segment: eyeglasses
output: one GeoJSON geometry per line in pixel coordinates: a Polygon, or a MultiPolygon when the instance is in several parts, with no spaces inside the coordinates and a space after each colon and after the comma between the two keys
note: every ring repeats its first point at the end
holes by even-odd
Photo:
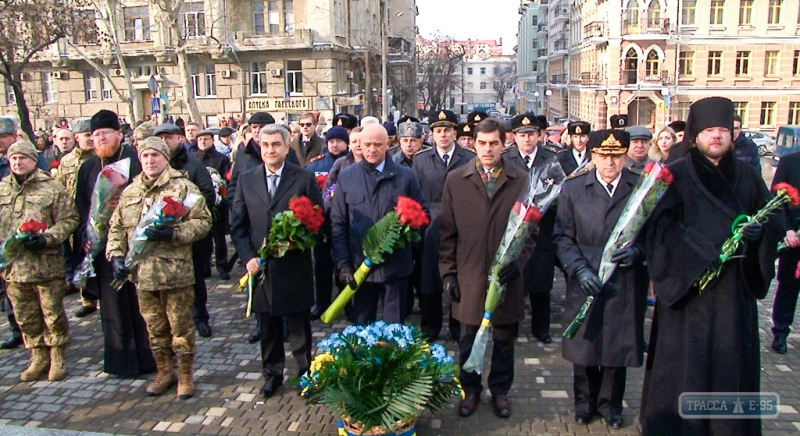
{"type": "Polygon", "coordinates": [[[313,123],[299,123],[299,126],[304,127],[309,127],[313,126],[313,123]]]}

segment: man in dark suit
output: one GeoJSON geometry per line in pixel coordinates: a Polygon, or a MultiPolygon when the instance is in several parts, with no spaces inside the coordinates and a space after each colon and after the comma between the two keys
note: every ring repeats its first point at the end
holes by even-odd
{"type": "MultiPolygon", "coordinates": [[[[458,117],[451,110],[434,111],[429,117],[435,146],[415,156],[413,171],[423,189],[424,196],[429,202],[432,220],[426,231],[423,245],[421,277],[421,297],[420,301],[421,317],[421,329],[432,341],[436,340],[442,327],[442,284],[438,269],[439,257],[439,216],[442,206],[442,194],[446,178],[449,173],[470,161],[475,156],[475,152],[456,145],[456,137],[458,125],[458,117]]],[[[456,339],[459,335],[459,326],[451,315],[450,328],[451,333],[456,339]]]]}
{"type": "Polygon", "coordinates": [[[311,160],[317,156],[322,154],[326,148],[326,144],[325,140],[316,134],[316,116],[309,112],[301,115],[298,121],[301,133],[295,140],[290,143],[290,146],[297,156],[299,162],[301,167],[305,168],[311,160]]]}
{"type": "Polygon", "coordinates": [[[630,140],[628,133],[622,130],[600,130],[592,133],[589,141],[595,170],[584,172],[565,181],[560,195],[554,237],[558,256],[568,277],[565,301],[564,326],[571,322],[589,295],[594,297],[594,303],[586,321],[572,339],[562,341],[562,357],[573,363],[575,419],[578,424],[588,424],[598,412],[604,416],[607,424],[613,428],[620,428],[622,424],[621,414],[627,367],[637,367],[643,365],[644,323],[648,285],[648,276],[643,264],[643,248],[640,243],[617,251],[610,260],[620,264],[605,286],[597,275],[603,250],[609,235],[616,224],[640,176],[625,167],[630,140]]]}
{"type": "MultiPolygon", "coordinates": [[[[556,258],[555,247],[552,242],[552,235],[555,222],[556,207],[549,207],[539,224],[539,234],[535,248],[523,271],[525,290],[529,295],[531,307],[531,329],[533,336],[546,345],[553,342],[549,334],[550,322],[550,295],[553,285],[556,258]]],[[[546,133],[546,126],[534,115],[529,113],[515,116],[512,120],[512,129],[515,133],[516,145],[503,153],[505,160],[528,172],[534,167],[540,168],[549,162],[557,160],[557,154],[547,147],[540,145],[546,133]]],[[[565,150],[556,150],[560,154],[566,154],[565,150]]]]}
{"type": "Polygon", "coordinates": [[[260,152],[264,165],[253,168],[241,175],[241,182],[235,194],[232,221],[232,239],[249,273],[255,275],[263,273],[263,279],[253,292],[252,298],[253,308],[260,320],[260,334],[262,365],[265,383],[261,391],[261,396],[270,398],[283,383],[283,371],[285,363],[282,317],[286,319],[288,328],[291,351],[298,365],[298,376],[307,371],[311,361],[311,342],[310,309],[314,302],[314,277],[311,250],[294,250],[287,252],[284,257],[267,259],[265,265],[261,266],[257,251],[268,236],[272,220],[279,213],[289,209],[289,201],[294,197],[306,196],[316,205],[322,206],[322,195],[313,174],[285,160],[289,152],[289,131],[275,124],[263,127],[259,136],[260,152]]]}
{"type": "Polygon", "coordinates": [[[587,165],[591,160],[591,153],[587,146],[591,127],[589,123],[582,121],[571,122],[567,125],[567,129],[571,146],[565,152],[558,155],[559,161],[566,175],[572,175],[579,167],[587,165]]]}
{"type": "MultiPolygon", "coordinates": [[[[443,283],[443,291],[451,298],[453,315],[461,324],[459,343],[459,363],[463,366],[469,356],[482,319],[487,294],[489,269],[504,235],[510,213],[520,193],[527,183],[526,171],[505,161],[501,155],[506,137],[504,127],[496,119],[486,119],[475,127],[477,158],[458,168],[448,176],[443,189],[439,229],[440,271],[443,283]]],[[[514,379],[514,339],[519,323],[524,317],[524,292],[520,273],[532,251],[535,238],[531,237],[526,243],[520,258],[500,271],[500,284],[506,287],[504,297],[492,316],[492,332],[493,346],[488,384],[492,395],[493,412],[499,417],[508,418],[511,413],[511,405],[507,396],[514,379]]],[[[480,373],[461,371],[460,380],[466,394],[459,406],[459,415],[465,417],[473,414],[480,400],[480,395],[483,390],[480,373]]]]}
{"type": "MultiPolygon", "coordinates": [[[[796,231],[800,226],[800,207],[786,205],[785,214],[785,237],[784,241],[787,247],[780,253],[777,277],[778,285],[775,295],[772,314],[773,324],[772,330],[774,337],[772,344],[773,350],[784,355],[787,351],[787,338],[790,332],[790,328],[795,316],[795,310],[800,289],[800,279],[796,275],[797,266],[800,261],[800,240],[796,231]]],[[[781,182],[788,183],[800,191],[800,153],[795,153],[782,157],[773,180],[772,187],[781,182]]]]}
{"type": "MultiPolygon", "coordinates": [[[[417,201],[429,215],[428,206],[419,184],[411,169],[394,163],[386,154],[389,144],[388,133],[381,124],[370,124],[364,128],[359,137],[364,160],[341,171],[333,198],[331,214],[333,257],[342,283],[355,287],[354,271],[363,261],[362,239],[372,225],[396,207],[398,196],[405,196],[417,201]]],[[[412,248],[408,246],[385,256],[384,263],[374,266],[353,298],[353,315],[357,324],[367,324],[376,320],[379,299],[383,300],[383,320],[388,323],[403,323],[406,315],[406,295],[409,278],[413,271],[412,248]]]]}

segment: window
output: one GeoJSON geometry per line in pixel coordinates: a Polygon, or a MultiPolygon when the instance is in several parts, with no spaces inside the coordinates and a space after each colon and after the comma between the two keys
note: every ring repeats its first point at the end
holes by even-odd
{"type": "Polygon", "coordinates": [[[794,51],[793,64],[792,71],[793,75],[800,75],[800,50],[796,50],[794,51]]]}
{"type": "Polygon", "coordinates": [[[677,102],[674,104],[675,112],[675,118],[673,119],[680,120],[685,120],[687,119],[691,102],[677,102]]]}
{"type": "Polygon", "coordinates": [[[748,26],[752,24],[752,12],[754,0],[740,0],[739,15],[739,26],[748,26]]]}
{"type": "Polygon", "coordinates": [[[679,75],[691,76],[693,75],[694,65],[694,51],[681,51],[679,58],[679,75]]]}
{"type": "Polygon", "coordinates": [[[768,18],[767,23],[771,25],[776,25],[780,24],[780,19],[782,3],[783,0],[769,0],[768,14],[768,18]]]}
{"type": "Polygon", "coordinates": [[[532,17],[532,27],[536,27],[538,24],[538,16],[534,15],[532,17]]]}
{"type": "Polygon", "coordinates": [[[659,28],[661,25],[661,16],[660,3],[656,0],[652,0],[648,8],[647,15],[647,20],[648,28],[659,28]]]}
{"type": "Polygon", "coordinates": [[[85,99],[87,102],[94,101],[98,100],[97,86],[95,80],[98,74],[95,70],[88,70],[84,72],[85,88],[85,99]]]}
{"type": "Polygon", "coordinates": [[[482,90],[486,90],[487,88],[487,83],[485,82],[480,82],[480,89],[482,90]]]}
{"type": "Polygon", "coordinates": [[[750,72],[750,51],[737,51],[736,58],[736,76],[749,76],[750,72]]]}
{"type": "Polygon", "coordinates": [[[101,75],[100,80],[101,96],[102,100],[112,100],[112,87],[110,81],[106,77],[101,75]]]}
{"type": "Polygon", "coordinates": [[[767,51],[765,55],[765,76],[778,76],[779,55],[779,51],[767,51]]]}
{"type": "Polygon", "coordinates": [[[77,24],[74,30],[73,40],[76,45],[86,45],[97,44],[98,40],[97,23],[96,25],[95,11],[87,10],[75,11],[75,19],[77,24]]]}
{"type": "Polygon", "coordinates": [[[711,0],[710,11],[710,25],[722,25],[724,16],[724,0],[711,0]]]}
{"type": "Polygon", "coordinates": [[[302,61],[297,60],[295,61],[286,61],[286,72],[285,76],[286,80],[286,86],[285,90],[291,94],[295,95],[303,93],[302,66],[302,61]]]}
{"type": "Polygon", "coordinates": [[[697,0],[683,0],[681,16],[681,23],[685,25],[695,25],[696,13],[696,8],[697,0]]]}
{"type": "Polygon", "coordinates": [[[775,114],[776,102],[762,102],[761,107],[760,124],[763,126],[775,126],[775,114]]]}
{"type": "Polygon", "coordinates": [[[278,4],[279,6],[278,0],[268,0],[268,12],[269,34],[275,34],[280,33],[280,14],[278,4]]]}
{"type": "Polygon", "coordinates": [[[216,75],[215,68],[213,64],[206,64],[205,67],[205,95],[208,97],[212,96],[216,96],[216,75]]]}
{"type": "Polygon", "coordinates": [[[474,87],[474,86],[473,82],[467,82],[466,86],[466,90],[469,91],[473,91],[474,87]]]}
{"type": "Polygon", "coordinates": [[[629,0],[625,11],[624,30],[628,34],[634,33],[638,33],[639,19],[639,8],[638,4],[636,0],[629,0]]]}
{"type": "Polygon", "coordinates": [[[660,70],[660,59],[657,52],[655,50],[651,50],[648,54],[646,60],[646,73],[647,77],[660,77],[659,68],[660,70]]]}
{"type": "Polygon", "coordinates": [[[268,72],[266,68],[266,62],[252,62],[251,65],[250,81],[251,86],[250,95],[267,95],[267,80],[268,72]]]}
{"type": "Polygon", "coordinates": [[[256,34],[264,34],[265,27],[264,26],[264,5],[263,1],[253,1],[253,12],[254,26],[254,30],[256,34]]]}
{"type": "Polygon", "coordinates": [[[334,10],[334,31],[336,36],[340,37],[344,37],[347,32],[347,23],[345,9],[343,2],[343,0],[333,0],[334,10]]]}
{"type": "Polygon", "coordinates": [[[205,35],[205,21],[202,2],[194,2],[192,3],[184,3],[182,8],[183,14],[183,19],[181,33],[184,38],[191,38],[205,35]]]}
{"type": "Polygon", "coordinates": [[[6,84],[6,97],[7,105],[15,105],[16,103],[16,96],[13,89],[10,85],[6,84]]]}
{"type": "Polygon", "coordinates": [[[294,21],[293,4],[293,0],[283,0],[283,14],[284,18],[285,32],[294,32],[294,21]]]}
{"type": "Polygon", "coordinates": [[[191,68],[190,79],[192,87],[193,97],[202,97],[201,89],[201,85],[202,81],[201,76],[199,69],[200,66],[196,65],[192,65],[191,68]]]}
{"type": "Polygon", "coordinates": [[[125,34],[125,41],[147,41],[151,40],[150,31],[150,27],[149,8],[146,6],[141,6],[137,7],[124,8],[125,34]]]}
{"type": "Polygon", "coordinates": [[[498,75],[499,73],[499,68],[495,67],[493,69],[493,73],[494,75],[498,75]]]}
{"type": "Polygon", "coordinates": [[[47,71],[41,73],[42,89],[45,104],[58,102],[58,92],[56,86],[55,80],[54,80],[51,72],[47,71]]]}
{"type": "Polygon", "coordinates": [[[480,69],[480,73],[481,75],[485,75],[486,73],[486,69],[485,67],[481,67],[480,69]]]}
{"type": "Polygon", "coordinates": [[[467,74],[469,75],[473,75],[473,69],[472,67],[468,67],[467,70],[467,74]]]}
{"type": "Polygon", "coordinates": [[[213,64],[207,64],[203,65],[192,65],[190,68],[190,78],[194,97],[212,97],[216,96],[216,78],[215,69],[213,64]]]}
{"type": "Polygon", "coordinates": [[[749,102],[733,102],[735,114],[740,116],[743,121],[743,126],[747,126],[748,116],[748,112],[749,102]]]}
{"type": "Polygon", "coordinates": [[[800,124],[800,102],[790,102],[789,108],[789,112],[788,125],[796,125],[800,124]]]}
{"type": "Polygon", "coordinates": [[[716,76],[721,74],[722,51],[708,51],[708,70],[707,74],[711,76],[716,76]]]}

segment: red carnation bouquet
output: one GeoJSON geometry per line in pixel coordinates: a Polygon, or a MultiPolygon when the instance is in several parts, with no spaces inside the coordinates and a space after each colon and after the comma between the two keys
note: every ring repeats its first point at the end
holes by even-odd
{"type": "Polygon", "coordinates": [[[777,194],[769,201],[757,212],[753,216],[743,215],[738,216],[733,222],[731,226],[732,235],[723,245],[719,258],[720,262],[718,268],[706,270],[695,282],[695,283],[701,293],[711,281],[720,275],[725,263],[733,258],[737,257],[736,253],[742,244],[743,238],[743,229],[751,223],[765,223],[773,213],[780,209],[787,204],[794,206],[800,205],[800,196],[796,188],[786,182],[775,184],[771,189],[777,194]]]}
{"type": "MultiPolygon", "coordinates": [[[[147,229],[169,226],[175,226],[188,211],[198,203],[202,196],[197,194],[187,194],[183,201],[178,201],[168,196],[156,201],[142,218],[134,230],[129,242],[128,251],[125,261],[126,268],[130,271],[134,269],[144,255],[152,251],[158,244],[149,240],[145,233],[147,229]]],[[[120,290],[127,280],[115,280],[111,284],[112,289],[120,290]]]]}
{"type": "MultiPolygon", "coordinates": [[[[306,196],[294,197],[289,202],[289,210],[278,213],[271,222],[269,234],[258,251],[259,263],[263,266],[268,258],[281,258],[290,250],[306,250],[314,247],[316,242],[316,236],[324,222],[324,212],[321,206],[315,204],[306,196]]],[[[239,280],[238,290],[248,290],[248,301],[246,315],[250,315],[252,299],[252,289],[255,285],[255,280],[262,276],[254,277],[248,273],[239,280]]]]}
{"type": "MultiPolygon", "coordinates": [[[[611,260],[614,253],[621,249],[631,246],[634,242],[658,203],[674,180],[674,176],[667,167],[659,163],[649,161],[646,165],[642,174],[627,202],[605,245],[598,270],[598,276],[604,285],[611,278],[618,265],[611,260]]],[[[594,297],[589,295],[576,316],[565,330],[563,336],[568,339],[572,339],[584,322],[593,303],[594,297]]]]}
{"type": "MultiPolygon", "coordinates": [[[[359,286],[364,282],[372,267],[384,262],[384,255],[389,254],[421,239],[419,229],[427,225],[430,220],[429,215],[416,200],[404,196],[398,196],[396,207],[375,223],[367,232],[362,241],[362,248],[365,259],[353,275],[359,286]]],[[[352,289],[348,285],[337,297],[331,305],[321,316],[321,320],[326,323],[332,323],[359,288],[352,289]]]]}
{"type": "Polygon", "coordinates": [[[91,246],[88,252],[75,272],[74,279],[75,285],[82,289],[90,277],[96,277],[93,263],[96,256],[104,251],[108,232],[108,224],[112,214],[117,205],[119,197],[129,181],[131,158],[126,158],[105,166],[97,177],[92,196],[89,220],[86,230],[86,241],[90,242],[91,246]]]}
{"type": "Polygon", "coordinates": [[[0,245],[0,270],[7,268],[10,264],[18,258],[24,248],[22,244],[24,240],[33,235],[39,233],[44,233],[48,227],[47,223],[30,219],[25,222],[4,241],[0,245]]]}

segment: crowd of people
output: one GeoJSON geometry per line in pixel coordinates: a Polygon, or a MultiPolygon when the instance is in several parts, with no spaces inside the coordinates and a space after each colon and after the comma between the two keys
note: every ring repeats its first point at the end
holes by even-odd
{"type": "MultiPolygon", "coordinates": [[[[460,365],[466,362],[483,317],[490,268],[513,207],[531,171],[556,162],[566,176],[557,204],[547,210],[517,260],[498,272],[505,295],[493,315],[491,365],[487,380],[494,414],[507,418],[513,409],[508,395],[514,380],[515,339],[529,303],[532,336],[544,344],[552,343],[550,298],[556,274],[566,277],[565,326],[578,314],[587,295],[595,299],[590,315],[573,339],[563,339],[562,357],[573,364],[575,421],[587,425],[599,415],[613,428],[621,428],[627,368],[647,365],[640,418],[644,435],[760,434],[760,420],[684,420],[677,411],[682,392],[758,392],[760,360],[756,300],[764,298],[775,271],[776,246],[784,241],[778,277],[773,348],[784,354],[799,287],[793,268],[800,259],[800,211],[794,207],[765,223],[749,222],[742,232],[745,248],[701,294],[694,281],[708,268],[719,265],[720,249],[738,215],[752,215],[770,199],[755,145],[741,135],[741,122],[727,98],[708,98],[693,103],[687,119],[652,131],[645,126],[628,126],[626,117],[611,116],[609,129],[595,129],[586,121],[569,122],[559,143],[547,140],[548,119],[526,112],[504,123],[476,110],[463,122],[449,109],[430,112],[426,125],[410,115],[393,122],[341,113],[328,124],[315,113],[305,113],[289,126],[264,111],[228,121],[217,131],[195,123],[145,122],[126,132],[116,113],[106,110],[55,128],[52,147],[28,140],[12,118],[0,118],[0,236],[4,242],[19,236],[21,246],[2,272],[11,336],[0,347],[7,350],[25,344],[32,357],[20,380],[63,380],[69,371],[64,347],[70,340],[64,297],[78,292],[82,303],[75,316],[83,319],[99,310],[104,340],[104,372],[123,378],[156,373],[145,392],[160,396],[177,383],[178,398],[192,397],[195,336],[212,337],[206,280],[213,275],[212,258],[219,280],[228,280],[237,260],[250,275],[264,274],[251,293],[255,325],[247,341],[260,344],[264,382],[261,395],[269,398],[284,384],[285,342],[302,376],[312,363],[311,322],[317,320],[344,286],[357,287],[356,268],[363,262],[362,239],[372,225],[394,209],[400,196],[416,200],[430,219],[419,243],[393,252],[372,269],[344,311],[351,323],[404,323],[417,302],[421,315],[419,329],[431,341],[441,340],[447,310],[447,334],[457,341],[460,365]],[[637,240],[612,255],[618,269],[605,284],[597,274],[603,249],[642,173],[653,162],[667,163],[675,179],[637,240]],[[274,220],[296,197],[306,197],[326,213],[313,250],[293,250],[280,257],[260,258],[258,252],[274,220]],[[139,227],[148,211],[164,202],[182,204],[169,223],[139,227]],[[125,174],[111,198],[101,198],[112,168],[125,174]],[[651,336],[645,339],[646,305],[656,306],[651,336]],[[140,251],[140,240],[157,245],[154,250],[140,251]],[[87,261],[94,273],[77,280],[87,261]],[[29,223],[41,226],[20,236],[29,223]],[[109,206],[105,218],[98,203],[109,206]],[[229,256],[228,239],[236,250],[229,256]]],[[[461,370],[460,379],[464,393],[457,412],[462,417],[473,415],[483,390],[481,374],[461,370]]],[[[783,158],[774,180],[800,188],[797,156],[783,158]]]]}

